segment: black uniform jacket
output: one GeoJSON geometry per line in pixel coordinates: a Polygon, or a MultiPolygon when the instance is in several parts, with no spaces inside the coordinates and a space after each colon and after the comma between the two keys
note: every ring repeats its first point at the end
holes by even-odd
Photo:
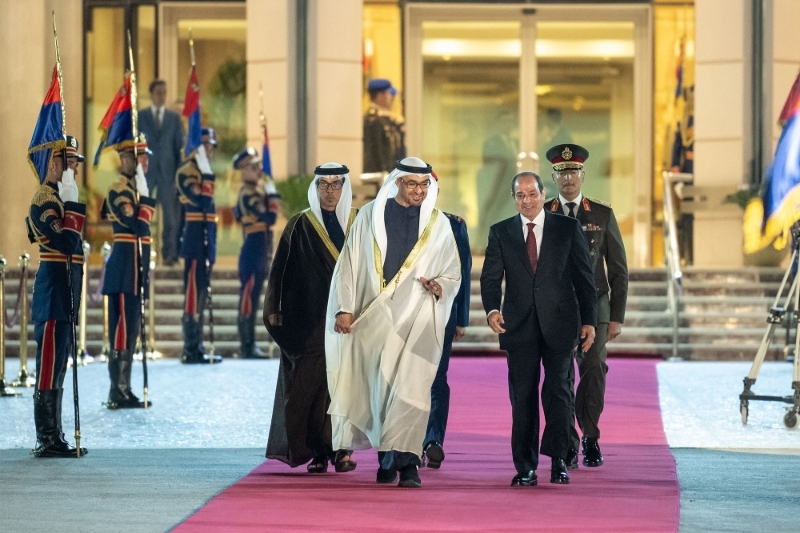
{"type": "Polygon", "coordinates": [[[102,208],[102,216],[112,222],[114,242],[106,269],[103,290],[103,294],[125,293],[139,296],[142,282],[146,296],[149,286],[148,282],[151,242],[150,225],[155,209],[156,202],[153,198],[141,196],[137,199],[134,180],[123,175],[111,186],[102,208]],[[141,266],[139,252],[139,240],[142,246],[141,266]]]}
{"type": "Polygon", "coordinates": [[[481,295],[485,311],[502,310],[506,333],[500,335],[500,349],[521,348],[532,345],[534,340],[533,325],[530,319],[535,305],[540,330],[548,346],[554,350],[567,351],[578,343],[580,324],[596,326],[597,303],[588,246],[577,220],[545,211],[542,241],[535,275],[529,260],[519,214],[491,226],[481,278],[481,295]],[[501,286],[505,277],[505,299],[501,286]]]}
{"type": "Polygon", "coordinates": [[[82,231],[85,219],[86,208],[85,204],[62,201],[55,186],[48,183],[43,183],[33,197],[26,222],[27,231],[30,242],[39,244],[40,263],[36,274],[32,302],[32,316],[35,323],[50,320],[68,321],[72,312],[73,320],[77,321],[83,272],[83,264],[82,231]],[[71,300],[68,288],[67,265],[67,255],[71,255],[72,265],[71,278],[73,293],[71,300]]]}

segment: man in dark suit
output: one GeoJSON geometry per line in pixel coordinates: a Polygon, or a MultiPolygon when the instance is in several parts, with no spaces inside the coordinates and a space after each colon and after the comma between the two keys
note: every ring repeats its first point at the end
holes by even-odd
{"type": "MultiPolygon", "coordinates": [[[[598,321],[595,341],[588,351],[579,351],[576,357],[579,368],[580,381],[575,394],[574,410],[578,425],[583,433],[583,465],[589,467],[598,467],[604,464],[598,441],[600,436],[598,424],[604,406],[607,366],[606,342],[615,338],[621,333],[624,318],[628,286],[628,274],[625,251],[620,230],[611,206],[603,202],[583,196],[581,189],[584,179],[583,165],[589,154],[585,148],[574,144],[562,144],[552,147],[545,155],[553,165],[553,179],[559,191],[559,196],[545,203],[545,210],[566,215],[577,219],[580,223],[589,246],[594,275],[598,304],[598,321]]],[[[567,468],[577,468],[579,438],[573,424],[571,428],[571,444],[567,459],[567,468]]]]}
{"type": "Polygon", "coordinates": [[[569,378],[573,349],[582,338],[582,349],[587,350],[594,340],[597,309],[594,280],[587,243],[579,224],[574,219],[544,211],[545,190],[540,177],[532,171],[522,171],[513,178],[511,189],[519,214],[491,226],[481,278],[481,295],[489,326],[499,335],[500,347],[508,352],[509,386],[512,409],[512,454],[517,473],[512,480],[512,486],[536,486],[539,446],[539,384],[540,364],[544,367],[545,375],[541,393],[546,423],[541,444],[541,453],[551,457],[551,483],[568,484],[569,478],[565,461],[569,445],[569,427],[572,420],[572,395],[569,378]],[[505,277],[505,298],[503,302],[502,282],[505,277]]]}
{"type": "Polygon", "coordinates": [[[167,86],[163,80],[155,80],[149,86],[151,106],[139,111],[139,131],[145,133],[149,146],[153,153],[150,159],[150,165],[146,176],[149,189],[155,192],[155,198],[162,208],[160,215],[163,221],[163,232],[161,238],[161,250],[163,263],[169,266],[177,263],[181,224],[181,207],[178,197],[175,182],[176,171],[180,165],[184,134],[183,126],[179,114],[165,107],[167,86]]]}

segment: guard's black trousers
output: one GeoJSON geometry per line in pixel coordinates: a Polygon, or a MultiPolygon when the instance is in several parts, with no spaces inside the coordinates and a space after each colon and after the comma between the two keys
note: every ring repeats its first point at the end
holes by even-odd
{"type": "MultiPolygon", "coordinates": [[[[604,408],[604,399],[608,367],[606,363],[607,357],[606,345],[607,341],[610,315],[609,295],[598,295],[598,321],[595,340],[589,350],[585,353],[578,350],[576,357],[580,379],[577,390],[574,389],[574,366],[570,364],[570,389],[575,390],[574,399],[574,417],[584,437],[595,438],[600,438],[599,420],[604,408]]],[[[578,450],[580,439],[573,422],[570,427],[571,441],[571,447],[578,450]]]]}

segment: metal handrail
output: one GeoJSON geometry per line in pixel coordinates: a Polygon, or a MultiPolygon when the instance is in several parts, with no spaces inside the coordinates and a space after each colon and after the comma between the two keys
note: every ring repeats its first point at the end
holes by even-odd
{"type": "Polygon", "coordinates": [[[663,220],[665,252],[664,256],[668,277],[668,311],[672,318],[672,354],[669,360],[681,360],[679,353],[679,333],[681,296],[682,290],[682,273],[678,249],[677,232],[674,209],[672,198],[674,184],[678,182],[692,182],[693,174],[666,172],[663,173],[663,220]]]}

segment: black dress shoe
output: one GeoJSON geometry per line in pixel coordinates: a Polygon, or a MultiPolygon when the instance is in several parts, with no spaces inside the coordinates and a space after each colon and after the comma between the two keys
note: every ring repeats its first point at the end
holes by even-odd
{"type": "Polygon", "coordinates": [[[424,453],[423,451],[424,458],[423,462],[428,468],[439,469],[445,457],[445,454],[441,445],[437,442],[430,442],[425,448],[424,453]]]}
{"type": "Polygon", "coordinates": [[[551,467],[551,475],[550,482],[557,484],[570,484],[570,479],[564,459],[558,458],[552,458],[551,467]]]}
{"type": "Polygon", "coordinates": [[[396,470],[392,469],[387,469],[379,468],[377,473],[377,477],[376,482],[379,484],[388,484],[395,483],[397,479],[397,474],[396,470]]]}
{"type": "Polygon", "coordinates": [[[537,486],[537,476],[534,470],[531,470],[524,473],[518,474],[512,478],[511,486],[537,486]]]}
{"type": "Polygon", "coordinates": [[[400,480],[397,487],[412,488],[421,488],[421,480],[418,474],[418,466],[411,464],[413,465],[408,465],[400,469],[400,480]]]}
{"type": "Polygon", "coordinates": [[[591,467],[598,467],[603,465],[604,460],[599,445],[598,439],[594,438],[584,437],[582,440],[584,457],[582,461],[584,466],[591,467]]]}
{"type": "Polygon", "coordinates": [[[578,450],[573,448],[569,448],[567,452],[566,460],[565,461],[567,469],[569,470],[578,469],[578,450]]]}

